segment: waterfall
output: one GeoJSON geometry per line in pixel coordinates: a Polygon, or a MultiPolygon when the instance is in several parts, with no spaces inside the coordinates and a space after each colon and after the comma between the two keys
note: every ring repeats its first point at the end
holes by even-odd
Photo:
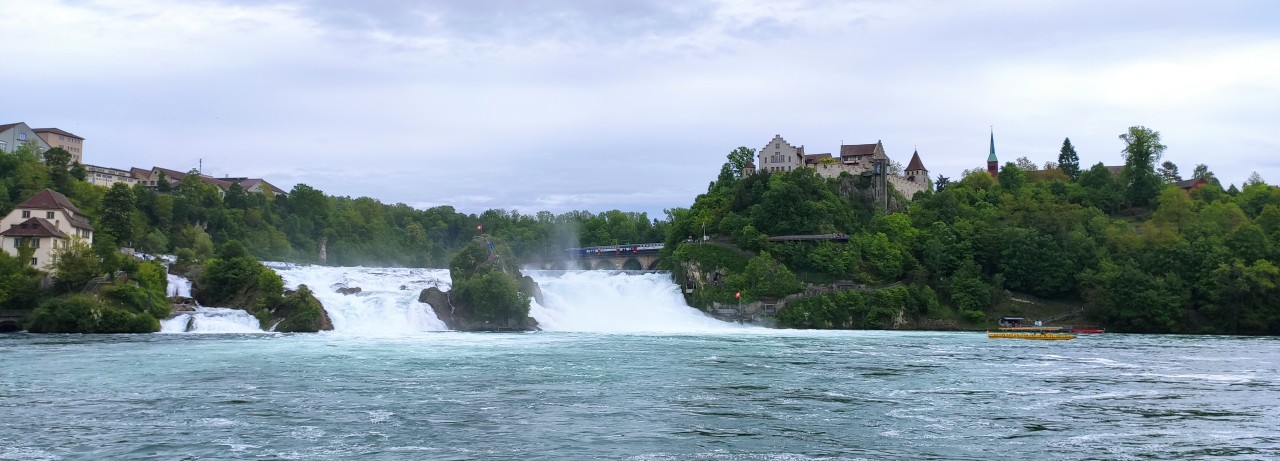
{"type": "MultiPolygon", "coordinates": [[[[544,331],[601,332],[696,332],[744,328],[737,325],[716,320],[687,305],[668,274],[612,271],[529,271],[525,273],[540,284],[544,303],[532,303],[530,314],[544,331]]],[[[400,335],[432,331],[444,331],[446,327],[428,304],[417,302],[420,291],[433,286],[447,291],[450,287],[449,272],[444,269],[377,268],[365,267],[332,267],[269,263],[281,276],[290,290],[305,283],[324,306],[337,332],[367,335],[400,335]]]]}
{"type": "Polygon", "coordinates": [[[263,333],[259,320],[243,310],[217,307],[196,307],[194,311],[177,313],[174,317],[161,321],[161,333],[263,333]]]}
{"type": "Polygon", "coordinates": [[[172,274],[167,274],[168,284],[168,291],[167,295],[172,297],[192,298],[191,291],[192,285],[190,281],[183,276],[172,274]]]}

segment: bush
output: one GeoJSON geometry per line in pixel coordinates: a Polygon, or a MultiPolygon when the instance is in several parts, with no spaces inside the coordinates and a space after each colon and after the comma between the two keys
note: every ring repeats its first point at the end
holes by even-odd
{"type": "Polygon", "coordinates": [[[46,300],[29,317],[26,329],[33,333],[92,333],[96,331],[102,314],[102,305],[93,295],[75,294],[46,300]]]}
{"type": "MultiPolygon", "coordinates": [[[[275,313],[279,317],[284,318],[275,327],[275,331],[284,332],[316,332],[324,329],[324,313],[323,308],[315,298],[311,290],[305,285],[300,285],[298,289],[284,297],[275,313]]],[[[263,328],[270,328],[270,325],[264,324],[263,328]]]]}

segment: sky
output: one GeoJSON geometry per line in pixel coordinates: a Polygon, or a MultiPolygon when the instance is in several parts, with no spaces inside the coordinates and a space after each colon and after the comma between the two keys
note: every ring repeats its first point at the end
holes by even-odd
{"type": "Polygon", "coordinates": [[[898,1],[750,0],[539,1],[501,0],[83,1],[0,0],[0,43],[5,50],[0,123],[25,122],[33,128],[57,127],[84,137],[84,163],[119,168],[160,166],[183,171],[201,166],[208,175],[261,177],[286,190],[301,182],[336,196],[365,197],[422,208],[449,205],[469,214],[491,209],[533,211],[638,211],[662,218],[664,209],[687,207],[715,179],[729,152],[740,145],[760,150],[776,133],[810,153],[838,152],[839,145],[883,142],[888,156],[904,165],[916,149],[932,175],[959,179],[963,170],[984,167],[992,130],[1001,163],[1023,156],[1039,164],[1055,160],[1065,137],[1075,145],[1082,165],[1123,165],[1119,135],[1138,124],[1158,131],[1184,178],[1203,163],[1224,183],[1240,184],[1254,171],[1271,184],[1280,183],[1280,1],[1080,0],[898,1]]]}

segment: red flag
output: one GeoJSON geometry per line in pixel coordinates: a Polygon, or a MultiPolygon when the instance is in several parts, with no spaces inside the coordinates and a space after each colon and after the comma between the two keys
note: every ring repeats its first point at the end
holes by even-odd
{"type": "Polygon", "coordinates": [[[735,298],[740,299],[742,295],[740,291],[739,291],[735,293],[735,298]]]}

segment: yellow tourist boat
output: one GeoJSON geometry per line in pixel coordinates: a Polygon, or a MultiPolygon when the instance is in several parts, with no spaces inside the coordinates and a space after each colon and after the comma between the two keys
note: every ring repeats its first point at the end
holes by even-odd
{"type": "Polygon", "coordinates": [[[993,339],[1017,339],[1040,340],[1070,340],[1076,338],[1076,334],[1069,331],[1065,331],[1059,327],[1010,327],[1006,328],[1001,328],[996,331],[987,331],[987,337],[993,339]]]}

